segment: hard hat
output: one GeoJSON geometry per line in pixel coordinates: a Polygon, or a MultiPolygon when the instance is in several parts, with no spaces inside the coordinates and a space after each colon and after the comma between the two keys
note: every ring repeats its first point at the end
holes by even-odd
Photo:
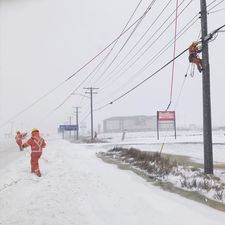
{"type": "Polygon", "coordinates": [[[40,131],[36,128],[33,128],[31,132],[31,133],[35,132],[39,132],[40,131]]]}
{"type": "Polygon", "coordinates": [[[198,41],[194,41],[193,40],[192,45],[196,45],[194,46],[198,45],[198,41]]]}

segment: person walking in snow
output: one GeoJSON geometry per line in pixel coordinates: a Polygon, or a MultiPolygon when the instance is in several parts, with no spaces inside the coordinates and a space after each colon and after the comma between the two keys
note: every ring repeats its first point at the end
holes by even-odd
{"type": "Polygon", "coordinates": [[[22,151],[22,141],[27,135],[27,133],[22,133],[19,131],[17,131],[16,134],[15,139],[17,144],[18,144],[20,151],[22,151]]]}
{"type": "Polygon", "coordinates": [[[29,146],[31,147],[31,173],[35,173],[38,177],[41,177],[41,172],[39,166],[39,162],[38,162],[42,154],[42,149],[45,148],[46,144],[44,139],[40,136],[39,130],[37,128],[33,128],[35,129],[32,129],[31,134],[32,135],[30,139],[26,142],[22,144],[22,148],[25,148],[29,146]]]}

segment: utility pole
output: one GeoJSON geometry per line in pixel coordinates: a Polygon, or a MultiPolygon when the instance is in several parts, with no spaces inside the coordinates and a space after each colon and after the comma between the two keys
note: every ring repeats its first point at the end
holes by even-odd
{"type": "Polygon", "coordinates": [[[89,92],[85,92],[86,94],[90,94],[90,98],[91,102],[90,100],[91,106],[90,104],[91,108],[91,140],[92,142],[94,140],[93,135],[93,94],[97,94],[97,92],[93,92],[93,90],[99,89],[97,88],[90,87],[88,88],[83,88],[91,91],[89,92]]]}
{"type": "MultiPolygon", "coordinates": [[[[71,116],[69,116],[69,124],[71,127],[71,116]]],[[[71,129],[69,132],[69,138],[71,141],[71,129]]]]}
{"type": "Polygon", "coordinates": [[[207,174],[213,174],[213,160],[212,141],[212,136],[211,115],[211,107],[210,86],[210,75],[209,60],[208,45],[208,41],[205,39],[208,34],[207,21],[207,9],[206,0],[200,0],[201,10],[201,20],[202,42],[202,60],[203,68],[202,77],[203,99],[203,129],[204,151],[204,172],[207,174]]]}
{"type": "MultiPolygon", "coordinates": [[[[78,112],[79,107],[74,107],[72,108],[76,108],[76,113],[75,111],[76,117],[76,123],[77,127],[76,134],[76,140],[80,139],[79,138],[79,132],[78,128],[79,130],[78,116],[79,110],[78,112]]],[[[75,140],[75,135],[74,138],[75,140]]]]}

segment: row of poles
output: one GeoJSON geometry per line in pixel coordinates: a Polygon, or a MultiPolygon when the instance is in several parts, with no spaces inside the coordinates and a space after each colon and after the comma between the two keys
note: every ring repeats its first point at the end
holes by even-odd
{"type": "MultiPolygon", "coordinates": [[[[97,92],[93,90],[97,90],[99,88],[87,87],[89,88],[85,88],[83,89],[88,90],[84,93],[90,95],[90,105],[91,111],[90,109],[91,113],[90,112],[91,116],[91,141],[95,140],[94,139],[94,127],[93,110],[93,95],[96,94],[97,94],[97,92]]],[[[81,107],[76,107],[78,106],[74,107],[72,107],[76,109],[75,113],[76,117],[76,124],[77,128],[74,132],[74,140],[76,136],[76,141],[77,140],[79,139],[79,108],[81,107]],[[76,133],[76,135],[75,135],[75,131],[76,133]]],[[[69,119],[69,125],[73,124],[72,123],[72,116],[70,116],[69,119]]],[[[71,137],[71,130],[70,132],[70,139],[71,137]]]]}

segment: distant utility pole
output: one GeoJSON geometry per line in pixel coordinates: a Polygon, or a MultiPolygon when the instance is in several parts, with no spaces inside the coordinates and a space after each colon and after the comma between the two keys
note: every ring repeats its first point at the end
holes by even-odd
{"type": "MultiPolygon", "coordinates": [[[[78,118],[79,110],[78,112],[79,107],[74,107],[72,108],[76,108],[76,113],[75,111],[76,117],[76,123],[77,127],[76,134],[76,140],[80,139],[79,138],[79,125],[78,118]]],[[[74,138],[75,140],[75,135],[74,138]]]]}
{"type": "Polygon", "coordinates": [[[207,20],[207,9],[206,0],[200,0],[201,8],[201,20],[202,42],[202,56],[203,70],[202,77],[203,99],[203,127],[204,149],[204,172],[207,174],[213,174],[213,161],[212,142],[212,136],[211,115],[211,107],[210,86],[210,75],[209,60],[208,45],[208,41],[204,38],[208,35],[207,20]]]}
{"type": "MultiPolygon", "coordinates": [[[[71,121],[72,117],[70,115],[69,117],[69,125],[71,125],[71,121]]],[[[71,141],[71,129],[69,132],[69,137],[71,141]]]]}
{"type": "Polygon", "coordinates": [[[90,87],[88,88],[83,88],[91,91],[87,92],[84,93],[89,94],[90,94],[91,106],[91,141],[95,140],[94,139],[93,134],[93,94],[97,94],[97,92],[93,92],[93,90],[99,89],[97,88],[90,87]]]}

